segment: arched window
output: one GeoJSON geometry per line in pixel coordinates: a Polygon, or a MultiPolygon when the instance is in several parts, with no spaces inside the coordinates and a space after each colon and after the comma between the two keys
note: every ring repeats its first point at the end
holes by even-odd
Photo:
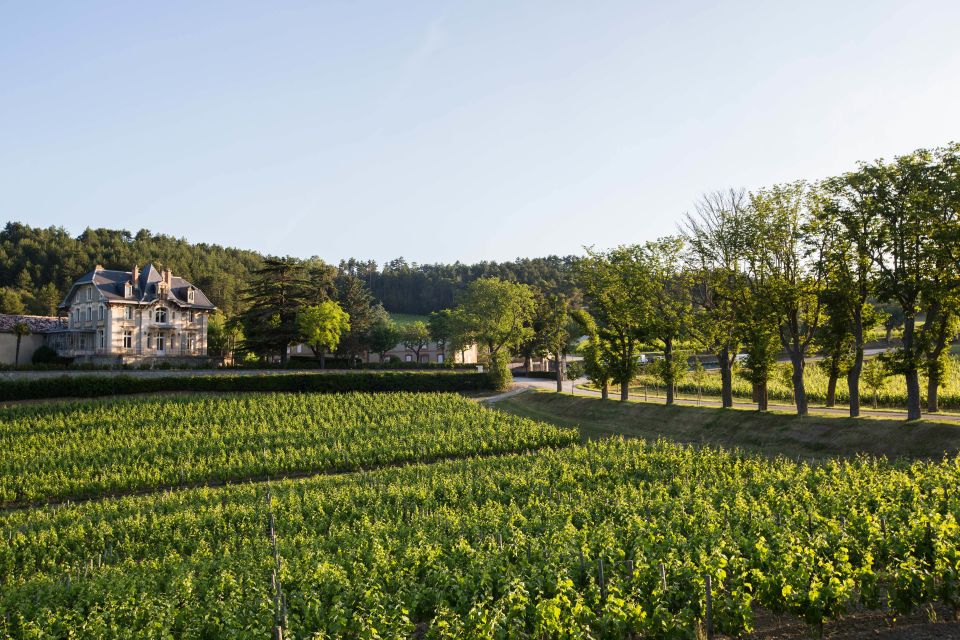
{"type": "Polygon", "coordinates": [[[155,323],[167,323],[167,309],[163,307],[157,307],[155,311],[155,317],[154,319],[155,323]]]}

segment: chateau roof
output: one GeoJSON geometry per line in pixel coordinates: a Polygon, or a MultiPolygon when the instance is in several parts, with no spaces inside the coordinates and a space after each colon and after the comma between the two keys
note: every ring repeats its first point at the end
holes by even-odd
{"type": "MultiPolygon", "coordinates": [[[[110,302],[149,304],[160,299],[157,284],[163,281],[163,275],[151,262],[139,272],[136,284],[132,282],[133,275],[132,271],[109,270],[98,267],[77,279],[61,304],[61,308],[67,307],[76,287],[85,284],[93,284],[102,295],[110,302]],[[132,298],[125,297],[125,286],[128,282],[134,285],[132,298]]],[[[169,292],[166,298],[184,307],[213,310],[214,306],[202,291],[181,277],[171,275],[169,292]],[[187,292],[192,286],[194,293],[194,302],[188,302],[187,292]]]]}

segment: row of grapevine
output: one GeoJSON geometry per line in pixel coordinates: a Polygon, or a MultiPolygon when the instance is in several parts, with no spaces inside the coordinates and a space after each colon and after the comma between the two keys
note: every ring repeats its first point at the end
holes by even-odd
{"type": "MultiPolygon", "coordinates": [[[[812,465],[670,444],[613,439],[537,452],[273,483],[271,491],[287,623],[286,637],[429,638],[541,638],[694,637],[705,616],[706,578],[712,585],[712,622],[715,632],[736,636],[751,630],[756,606],[798,616],[817,626],[855,605],[904,612],[938,601],[960,612],[960,499],[952,489],[960,482],[960,461],[893,463],[867,458],[812,465]]],[[[269,584],[271,556],[264,539],[264,485],[240,485],[11,512],[0,517],[1,632],[16,637],[43,637],[76,626],[78,637],[265,637],[275,621],[269,584]]]]}
{"type": "Polygon", "coordinates": [[[13,505],[48,499],[79,498],[173,486],[256,478],[289,473],[350,471],[362,467],[476,454],[497,454],[579,441],[576,432],[485,409],[456,394],[422,393],[365,394],[352,393],[340,395],[306,394],[255,394],[243,396],[197,397],[171,399],[93,401],[71,404],[31,406],[0,410],[0,504],[13,505]]]}

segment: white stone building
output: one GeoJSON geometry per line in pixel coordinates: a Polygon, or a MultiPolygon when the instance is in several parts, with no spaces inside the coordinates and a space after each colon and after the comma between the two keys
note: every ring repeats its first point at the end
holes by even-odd
{"type": "Polygon", "coordinates": [[[142,271],[136,266],[130,271],[107,270],[100,266],[76,280],[58,309],[66,320],[66,327],[47,334],[47,343],[61,355],[81,362],[124,363],[148,360],[178,360],[204,358],[207,354],[207,315],[216,308],[198,288],[167,270],[160,271],[149,263],[142,271]]]}

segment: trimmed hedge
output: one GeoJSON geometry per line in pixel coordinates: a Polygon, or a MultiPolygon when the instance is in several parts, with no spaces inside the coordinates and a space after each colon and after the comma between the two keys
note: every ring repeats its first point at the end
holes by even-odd
{"type": "Polygon", "coordinates": [[[483,391],[493,389],[493,384],[489,374],[457,372],[444,373],[424,372],[339,372],[318,374],[236,375],[215,375],[138,377],[121,375],[113,376],[67,376],[14,380],[0,380],[0,401],[70,397],[93,397],[115,395],[175,391],[202,392],[314,392],[331,393],[357,391],[372,392],[393,392],[398,391],[431,392],[483,391]]]}

